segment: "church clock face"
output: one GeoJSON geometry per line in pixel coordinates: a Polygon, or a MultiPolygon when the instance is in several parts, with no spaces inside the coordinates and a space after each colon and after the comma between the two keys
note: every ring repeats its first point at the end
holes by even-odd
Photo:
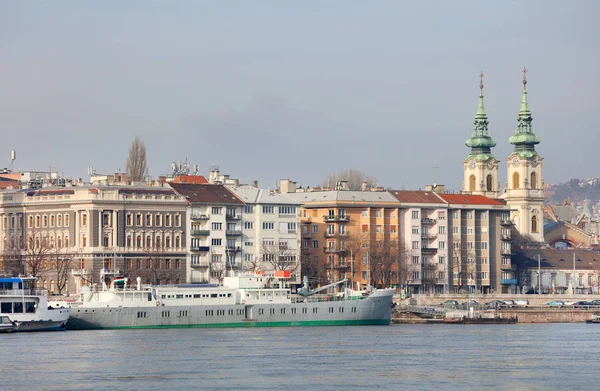
{"type": "Polygon", "coordinates": [[[469,163],[471,169],[475,168],[475,160],[471,159],[473,160],[470,160],[470,165],[469,163]]]}
{"type": "Polygon", "coordinates": [[[515,157],[512,162],[513,162],[513,164],[515,167],[519,165],[519,158],[517,157],[515,157]]]}
{"type": "Polygon", "coordinates": [[[490,161],[488,164],[488,168],[491,169],[495,168],[494,167],[494,165],[493,161],[490,161]]]}

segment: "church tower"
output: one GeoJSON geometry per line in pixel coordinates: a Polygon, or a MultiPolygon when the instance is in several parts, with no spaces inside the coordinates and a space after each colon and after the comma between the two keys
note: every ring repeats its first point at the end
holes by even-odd
{"type": "Polygon", "coordinates": [[[507,159],[507,185],[503,197],[511,208],[511,220],[520,234],[537,242],[544,242],[543,225],[543,212],[544,200],[542,168],[543,159],[535,149],[535,145],[540,143],[540,139],[535,133],[532,127],[532,119],[527,98],[527,71],[524,67],[522,100],[517,122],[517,127],[513,136],[509,137],[509,142],[515,146],[514,150],[507,159]]]}
{"type": "Polygon", "coordinates": [[[488,122],[483,99],[483,72],[480,75],[480,89],[478,109],[475,116],[474,126],[474,130],[471,137],[466,142],[466,146],[471,147],[471,152],[463,162],[464,170],[463,191],[473,194],[483,195],[492,198],[498,198],[499,191],[498,168],[499,161],[495,159],[491,152],[491,148],[496,146],[496,142],[492,139],[488,129],[488,122]]]}

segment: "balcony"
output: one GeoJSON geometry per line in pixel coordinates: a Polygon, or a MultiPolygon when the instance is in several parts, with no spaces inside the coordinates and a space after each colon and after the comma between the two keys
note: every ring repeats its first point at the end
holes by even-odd
{"type": "Polygon", "coordinates": [[[348,222],[349,220],[349,216],[347,215],[325,215],[324,217],[323,215],[324,221],[325,222],[348,222]]]}
{"type": "Polygon", "coordinates": [[[421,221],[422,224],[430,225],[432,224],[436,224],[437,220],[436,219],[428,218],[423,218],[421,221]]]}
{"type": "Polygon", "coordinates": [[[502,270],[510,270],[508,271],[512,270],[512,266],[509,264],[507,265],[501,265],[500,268],[502,270]]]}
{"type": "Polygon", "coordinates": [[[326,254],[343,253],[347,252],[346,251],[345,249],[336,247],[325,247],[324,251],[325,251],[326,254]]]}
{"type": "Polygon", "coordinates": [[[437,253],[438,249],[439,248],[431,247],[422,247],[421,249],[423,253],[437,253]]]}
{"type": "Polygon", "coordinates": [[[209,220],[209,216],[204,214],[192,214],[190,217],[191,220],[209,220]]]}
{"type": "Polygon", "coordinates": [[[312,218],[309,216],[305,216],[301,217],[301,222],[305,224],[310,224],[312,222],[312,218]]]}
{"type": "Polygon", "coordinates": [[[422,236],[421,234],[421,239],[426,240],[433,240],[437,239],[437,235],[436,234],[430,235],[432,234],[423,234],[422,236]]]}
{"type": "Polygon", "coordinates": [[[210,235],[210,231],[208,230],[197,230],[191,229],[193,230],[190,230],[191,235],[196,236],[208,236],[210,235]]]}
{"type": "MultiPolygon", "coordinates": [[[[333,265],[333,269],[341,270],[345,270],[350,269],[351,266],[348,264],[343,263],[341,264],[335,264],[333,265]]],[[[326,270],[327,269],[331,269],[331,265],[325,265],[326,270]]]]}
{"type": "Polygon", "coordinates": [[[337,235],[335,233],[325,232],[324,233],[324,237],[327,238],[333,238],[337,235]]]}
{"type": "Polygon", "coordinates": [[[226,214],[226,220],[231,221],[237,221],[241,220],[241,216],[233,214],[226,214]]]}
{"type": "Polygon", "coordinates": [[[501,219],[500,224],[504,226],[511,226],[512,224],[511,220],[509,219],[501,219]]]}
{"type": "Polygon", "coordinates": [[[210,251],[210,247],[208,246],[191,246],[191,251],[198,252],[206,252],[210,251]]]}
{"type": "Polygon", "coordinates": [[[72,276],[81,277],[86,276],[90,274],[90,270],[88,269],[73,269],[71,270],[71,274],[72,276]]]}
{"type": "Polygon", "coordinates": [[[507,256],[513,255],[512,254],[510,249],[501,249],[501,251],[500,251],[502,255],[507,256]]]}
{"type": "Polygon", "coordinates": [[[241,252],[241,248],[239,247],[232,246],[228,246],[226,249],[227,252],[230,253],[234,253],[241,252]]]}
{"type": "Polygon", "coordinates": [[[501,279],[501,284],[504,285],[515,285],[517,284],[517,280],[515,279],[501,279]]]}
{"type": "Polygon", "coordinates": [[[210,265],[210,263],[208,259],[201,259],[199,260],[192,260],[191,265],[191,267],[197,267],[195,268],[202,267],[209,267],[210,265]]]}
{"type": "Polygon", "coordinates": [[[511,236],[509,235],[501,235],[501,240],[508,241],[512,240],[511,239],[511,236]]]}
{"type": "Polygon", "coordinates": [[[240,236],[242,235],[242,231],[238,230],[227,230],[226,232],[226,236],[240,236]]]}

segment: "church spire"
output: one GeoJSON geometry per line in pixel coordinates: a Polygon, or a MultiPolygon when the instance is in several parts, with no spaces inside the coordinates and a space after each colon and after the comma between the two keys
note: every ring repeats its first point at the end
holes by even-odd
{"type": "Polygon", "coordinates": [[[484,86],[483,81],[484,74],[481,72],[479,76],[480,80],[479,89],[480,87],[479,101],[478,108],[475,116],[474,127],[471,137],[466,142],[466,146],[472,148],[468,158],[475,157],[477,160],[486,161],[494,156],[491,153],[491,148],[497,145],[496,143],[491,137],[488,127],[489,122],[485,111],[483,91],[484,86]]]}
{"type": "Polygon", "coordinates": [[[522,157],[529,158],[537,155],[537,153],[534,146],[540,143],[540,139],[535,133],[532,127],[532,119],[530,110],[528,105],[527,94],[527,71],[524,66],[523,73],[523,82],[522,99],[517,121],[517,127],[514,135],[509,138],[509,142],[515,146],[515,153],[522,157]]]}

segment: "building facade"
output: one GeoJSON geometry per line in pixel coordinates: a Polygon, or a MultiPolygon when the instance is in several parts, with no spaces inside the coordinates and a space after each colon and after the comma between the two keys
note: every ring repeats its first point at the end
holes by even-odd
{"type": "Polygon", "coordinates": [[[58,270],[58,258],[69,258],[68,266],[69,276],[66,282],[66,292],[77,292],[82,285],[101,284],[102,271],[132,277],[141,276],[145,282],[181,282],[185,276],[185,200],[168,188],[112,186],[77,186],[37,189],[8,190],[1,192],[0,221],[6,221],[1,230],[3,255],[18,255],[23,261],[22,274],[31,274],[34,267],[41,286],[53,292],[64,290],[61,281],[65,277],[56,275],[64,271],[58,270]],[[40,261],[38,266],[33,265],[34,258],[40,261]]]}

